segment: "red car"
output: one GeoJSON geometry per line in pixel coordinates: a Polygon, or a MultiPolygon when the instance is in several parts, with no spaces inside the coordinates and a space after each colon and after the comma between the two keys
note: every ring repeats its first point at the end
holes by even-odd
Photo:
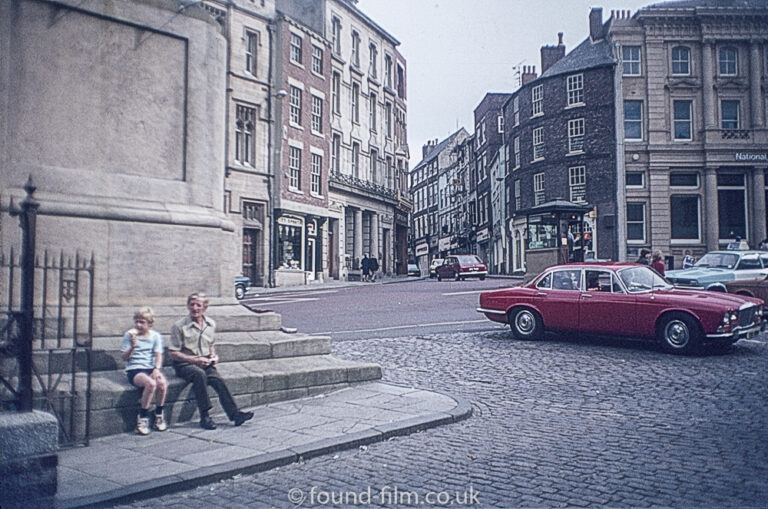
{"type": "Polygon", "coordinates": [[[443,264],[437,266],[435,270],[438,281],[445,279],[452,278],[457,281],[462,280],[468,277],[477,277],[481,280],[484,280],[487,274],[487,267],[478,256],[471,254],[464,254],[462,255],[451,255],[445,258],[443,264]]]}
{"type": "Polygon", "coordinates": [[[545,330],[572,331],[600,335],[631,336],[659,340],[668,351],[679,353],[689,353],[697,350],[700,344],[707,342],[725,345],[759,334],[763,326],[763,301],[752,297],[713,292],[676,288],[648,266],[623,263],[591,263],[562,265],[550,267],[525,286],[481,293],[479,311],[492,321],[509,324],[515,336],[520,339],[537,339],[542,337],[545,330]]]}

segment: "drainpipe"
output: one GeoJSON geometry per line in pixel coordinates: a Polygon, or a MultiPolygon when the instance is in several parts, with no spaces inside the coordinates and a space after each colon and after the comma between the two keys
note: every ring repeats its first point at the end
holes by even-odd
{"type": "Polygon", "coordinates": [[[274,251],[276,247],[276,243],[274,209],[274,188],[273,190],[275,175],[279,173],[273,167],[272,140],[275,127],[273,116],[273,108],[272,103],[274,99],[272,91],[273,89],[273,58],[277,58],[273,47],[274,39],[274,27],[271,22],[267,28],[268,28],[270,56],[268,65],[267,104],[268,131],[267,150],[267,175],[268,183],[267,187],[268,201],[269,242],[268,243],[268,287],[272,288],[275,286],[274,281],[274,251]]]}
{"type": "Polygon", "coordinates": [[[615,228],[617,239],[615,245],[617,249],[616,257],[617,261],[626,261],[627,244],[626,219],[626,198],[625,157],[623,115],[623,101],[622,68],[620,57],[620,43],[616,42],[614,46],[614,96],[615,118],[616,148],[616,184],[617,188],[616,211],[616,223],[615,228]]]}

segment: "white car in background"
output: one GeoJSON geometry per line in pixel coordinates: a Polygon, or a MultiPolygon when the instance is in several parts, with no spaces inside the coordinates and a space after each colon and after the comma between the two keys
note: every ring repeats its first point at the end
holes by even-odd
{"type": "Polygon", "coordinates": [[[436,268],[444,263],[444,259],[438,258],[436,258],[432,260],[432,261],[429,268],[429,277],[432,278],[436,277],[436,268]]]}

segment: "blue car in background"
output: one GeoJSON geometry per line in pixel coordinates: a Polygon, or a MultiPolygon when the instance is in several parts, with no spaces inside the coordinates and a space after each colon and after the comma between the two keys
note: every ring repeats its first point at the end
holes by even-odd
{"type": "Polygon", "coordinates": [[[693,289],[702,289],[726,292],[725,282],[735,280],[748,280],[765,278],[768,273],[768,251],[710,251],[696,262],[693,267],[687,269],[666,271],[665,277],[677,287],[693,289]]]}
{"type": "Polygon", "coordinates": [[[249,277],[245,276],[236,276],[234,281],[235,293],[235,297],[239,300],[243,299],[246,293],[247,289],[251,283],[249,277]]]}

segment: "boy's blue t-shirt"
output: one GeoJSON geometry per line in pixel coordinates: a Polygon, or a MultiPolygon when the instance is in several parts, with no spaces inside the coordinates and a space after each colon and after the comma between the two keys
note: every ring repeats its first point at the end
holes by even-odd
{"type": "MultiPolygon", "coordinates": [[[[154,354],[157,352],[163,352],[163,342],[161,334],[151,329],[147,338],[136,337],[136,345],[130,359],[126,363],[126,371],[137,369],[152,369],[154,366],[154,354]]],[[[127,331],[123,338],[121,350],[123,352],[130,350],[131,344],[131,336],[127,331]]]]}

